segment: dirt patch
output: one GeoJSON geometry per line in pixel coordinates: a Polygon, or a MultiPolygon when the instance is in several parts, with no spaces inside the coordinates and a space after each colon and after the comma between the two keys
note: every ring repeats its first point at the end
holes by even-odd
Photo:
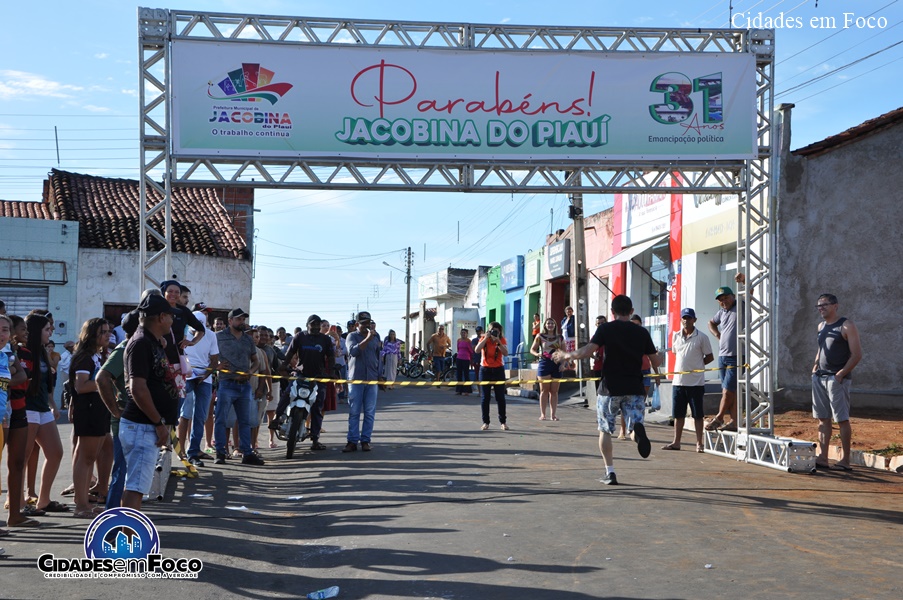
{"type": "MultiPolygon", "coordinates": [[[[903,413],[894,413],[884,410],[861,410],[853,412],[850,419],[852,430],[852,449],[869,452],[890,450],[882,453],[891,456],[903,454],[903,413]]],[[[809,411],[788,411],[775,415],[775,435],[794,438],[799,440],[818,442],[818,422],[809,411]]],[[[835,424],[833,432],[832,444],[839,445],[839,434],[835,424]]]]}

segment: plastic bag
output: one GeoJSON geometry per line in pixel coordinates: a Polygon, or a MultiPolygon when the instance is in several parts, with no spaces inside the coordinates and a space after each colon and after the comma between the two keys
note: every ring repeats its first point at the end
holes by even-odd
{"type": "Polygon", "coordinates": [[[657,411],[661,409],[661,401],[659,389],[659,385],[655,384],[653,387],[652,396],[651,407],[651,411],[657,411]]]}

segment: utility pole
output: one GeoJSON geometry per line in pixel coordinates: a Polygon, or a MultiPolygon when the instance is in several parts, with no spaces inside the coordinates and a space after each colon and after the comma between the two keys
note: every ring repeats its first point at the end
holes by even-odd
{"type": "MultiPolygon", "coordinates": [[[[574,263],[571,272],[571,302],[576,310],[576,324],[577,347],[581,347],[587,344],[589,340],[588,323],[587,280],[586,255],[584,229],[583,202],[582,192],[575,192],[570,194],[569,216],[573,221],[574,257],[574,263]]],[[[580,375],[588,373],[587,360],[580,360],[581,366],[580,375]]],[[[574,173],[576,186],[581,186],[581,178],[579,173],[574,173]]]]}
{"type": "MultiPolygon", "coordinates": [[[[410,327],[411,278],[411,272],[413,260],[411,248],[409,246],[406,251],[405,260],[406,275],[405,279],[407,287],[406,292],[405,336],[405,353],[409,352],[411,347],[410,336],[410,327]]],[[[406,356],[401,358],[406,361],[406,356]]]]}

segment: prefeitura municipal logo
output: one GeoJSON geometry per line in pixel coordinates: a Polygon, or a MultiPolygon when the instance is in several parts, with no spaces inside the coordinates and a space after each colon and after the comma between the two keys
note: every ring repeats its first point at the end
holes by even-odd
{"type": "Polygon", "coordinates": [[[120,507],[105,511],[96,517],[87,529],[84,540],[85,558],[59,558],[50,553],[39,556],[38,567],[47,578],[195,578],[203,567],[202,560],[195,558],[164,558],[160,552],[160,537],[152,521],[140,511],[130,508],[120,507]]]}
{"type": "Polygon", "coordinates": [[[289,83],[271,83],[275,73],[271,70],[262,67],[256,63],[242,63],[242,67],[229,72],[226,77],[217,83],[208,83],[208,96],[215,100],[223,100],[249,102],[258,102],[265,100],[274,105],[280,99],[294,86],[289,83]]]}

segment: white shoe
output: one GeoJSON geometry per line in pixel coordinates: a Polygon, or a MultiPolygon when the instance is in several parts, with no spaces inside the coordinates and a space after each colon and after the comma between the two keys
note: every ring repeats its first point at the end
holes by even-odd
{"type": "Polygon", "coordinates": [[[502,425],[501,423],[500,429],[504,431],[508,431],[509,429],[508,425],[503,423],[502,425]]]}
{"type": "Polygon", "coordinates": [[[481,428],[482,431],[488,430],[490,426],[489,425],[489,424],[484,423],[481,428]]]}

